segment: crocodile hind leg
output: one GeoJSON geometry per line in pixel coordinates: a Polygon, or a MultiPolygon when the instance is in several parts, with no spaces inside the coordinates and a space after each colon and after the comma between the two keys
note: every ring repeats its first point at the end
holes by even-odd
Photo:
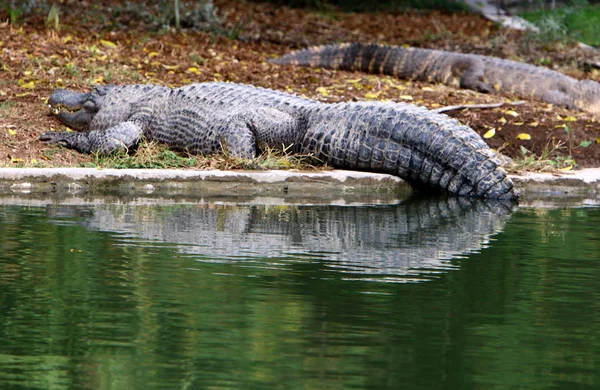
{"type": "Polygon", "coordinates": [[[116,151],[123,150],[127,151],[137,146],[143,134],[142,128],[136,122],[123,122],[106,130],[97,130],[86,132],[45,132],[38,139],[47,143],[53,143],[85,153],[93,153],[108,154],[116,151]]]}
{"type": "Polygon", "coordinates": [[[459,58],[452,66],[453,74],[460,76],[459,84],[461,88],[470,89],[479,92],[486,93],[490,93],[494,92],[493,84],[492,86],[484,80],[485,64],[480,59],[466,58],[459,58]]]}

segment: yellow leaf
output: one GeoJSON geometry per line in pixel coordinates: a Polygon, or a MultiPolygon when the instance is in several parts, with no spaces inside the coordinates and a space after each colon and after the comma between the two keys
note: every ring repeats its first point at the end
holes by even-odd
{"type": "Polygon", "coordinates": [[[483,135],[483,138],[488,139],[493,137],[496,133],[496,132],[495,128],[493,128],[489,130],[483,135]]]}
{"type": "Polygon", "coordinates": [[[30,160],[31,164],[36,164],[39,162],[34,158],[33,158],[30,160]]]}
{"type": "Polygon", "coordinates": [[[531,138],[531,136],[529,134],[525,133],[521,133],[517,135],[516,138],[520,140],[530,140],[531,138]]]}
{"type": "Polygon", "coordinates": [[[519,116],[519,115],[516,111],[512,110],[509,110],[505,111],[505,114],[515,117],[519,116]]]}
{"type": "Polygon", "coordinates": [[[559,115],[558,114],[556,119],[559,120],[563,120],[563,118],[559,115]]]}
{"type": "Polygon", "coordinates": [[[55,81],[55,86],[58,88],[64,88],[66,85],[66,83],[60,78],[55,81]]]}
{"type": "Polygon", "coordinates": [[[600,137],[599,137],[595,139],[595,143],[600,144],[600,137]]]}
{"type": "Polygon", "coordinates": [[[191,67],[186,70],[186,71],[190,73],[199,74],[200,74],[200,72],[198,68],[194,67],[191,67]]]}
{"type": "Polygon", "coordinates": [[[93,81],[94,84],[99,84],[104,82],[104,78],[103,76],[100,76],[96,77],[93,81]]]}
{"type": "Polygon", "coordinates": [[[100,42],[102,45],[108,48],[115,49],[113,48],[117,48],[117,46],[114,42],[106,40],[101,39],[100,42]]]}
{"type": "Polygon", "coordinates": [[[497,121],[504,125],[507,121],[504,117],[502,117],[497,121]]]}
{"type": "Polygon", "coordinates": [[[63,43],[67,43],[72,41],[73,39],[74,38],[70,35],[67,36],[62,39],[63,43]]]}
{"type": "Polygon", "coordinates": [[[556,125],[553,127],[558,128],[567,128],[567,125],[565,124],[559,124],[561,125],[556,125]]]}
{"type": "Polygon", "coordinates": [[[434,92],[433,91],[435,90],[431,87],[426,87],[428,86],[424,87],[423,86],[422,91],[434,92]]]}
{"type": "Polygon", "coordinates": [[[316,87],[316,92],[318,92],[321,96],[325,97],[329,96],[329,93],[326,88],[322,87],[318,87],[317,89],[316,87]]]}
{"type": "Polygon", "coordinates": [[[501,88],[499,84],[497,83],[493,85],[493,87],[495,91],[500,91],[500,87],[501,88]]]}
{"type": "Polygon", "coordinates": [[[537,127],[539,124],[539,122],[535,121],[530,123],[529,122],[528,126],[535,127],[537,127]]]}
{"type": "Polygon", "coordinates": [[[405,100],[413,100],[413,97],[409,95],[400,95],[399,98],[405,100]]]}
{"type": "Polygon", "coordinates": [[[147,55],[147,57],[151,58],[154,57],[158,56],[160,54],[157,52],[149,52],[147,55]]]}
{"type": "Polygon", "coordinates": [[[563,119],[563,120],[568,122],[572,122],[577,121],[577,118],[573,116],[569,116],[563,119]]]}
{"type": "Polygon", "coordinates": [[[35,88],[35,84],[34,81],[29,81],[29,82],[21,84],[20,87],[26,89],[33,89],[35,88]]]}
{"type": "Polygon", "coordinates": [[[347,79],[346,78],[345,83],[349,83],[352,84],[360,82],[363,79],[359,78],[356,78],[358,79],[347,79]]]}
{"type": "Polygon", "coordinates": [[[525,123],[523,122],[516,122],[514,123],[513,124],[513,125],[517,126],[521,126],[525,123]]]}
{"type": "Polygon", "coordinates": [[[370,91],[372,92],[368,92],[365,94],[365,98],[368,99],[373,100],[378,98],[381,92],[374,92],[370,91]]]}
{"type": "Polygon", "coordinates": [[[179,68],[179,65],[164,65],[163,63],[162,67],[168,70],[175,70],[179,68]]]}
{"type": "Polygon", "coordinates": [[[559,168],[560,171],[569,171],[573,169],[573,166],[571,165],[563,168],[559,168]]]}
{"type": "Polygon", "coordinates": [[[24,161],[20,158],[17,158],[11,157],[11,162],[14,163],[19,163],[24,161]]]}
{"type": "Polygon", "coordinates": [[[22,73],[26,76],[29,76],[33,73],[30,71],[25,71],[22,73]]]}
{"type": "Polygon", "coordinates": [[[16,135],[17,133],[17,132],[11,129],[8,129],[8,133],[11,135],[16,135]]]}
{"type": "Polygon", "coordinates": [[[17,97],[23,97],[31,95],[31,93],[29,92],[26,92],[24,93],[14,95],[17,97]]]}

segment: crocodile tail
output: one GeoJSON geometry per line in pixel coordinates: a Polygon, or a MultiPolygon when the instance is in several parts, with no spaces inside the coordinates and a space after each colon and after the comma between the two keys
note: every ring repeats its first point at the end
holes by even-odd
{"type": "Polygon", "coordinates": [[[351,43],[344,43],[340,44],[333,44],[313,47],[305,49],[294,51],[281,57],[269,61],[274,64],[302,66],[365,72],[373,74],[383,74],[394,75],[393,67],[399,60],[398,56],[403,54],[408,49],[377,44],[351,43]]]}
{"type": "Polygon", "coordinates": [[[519,195],[507,173],[501,166],[502,162],[474,130],[445,115],[432,112],[420,107],[402,104],[360,103],[339,103],[313,113],[301,146],[301,152],[314,155],[336,168],[364,170],[394,174],[406,180],[417,188],[433,189],[458,195],[485,198],[516,199],[519,195]]]}

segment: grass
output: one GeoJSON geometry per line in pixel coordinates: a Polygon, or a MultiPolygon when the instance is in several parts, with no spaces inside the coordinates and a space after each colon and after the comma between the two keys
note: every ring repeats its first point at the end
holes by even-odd
{"type": "Polygon", "coordinates": [[[578,6],[576,1],[574,5],[555,10],[543,10],[524,12],[520,15],[525,19],[533,23],[540,28],[540,32],[539,36],[549,40],[562,40],[573,39],[596,47],[600,47],[600,6],[596,5],[582,4],[578,6]]]}
{"type": "Polygon", "coordinates": [[[245,159],[231,156],[226,153],[218,155],[206,156],[182,154],[170,150],[164,145],[153,142],[142,142],[135,152],[131,154],[120,152],[107,155],[94,155],[94,160],[81,166],[88,167],[123,169],[138,169],[142,168],[153,169],[214,169],[229,170],[238,169],[242,170],[301,169],[306,170],[327,169],[322,162],[312,156],[291,154],[289,148],[279,149],[265,149],[258,157],[251,159],[245,159]]]}
{"type": "Polygon", "coordinates": [[[515,173],[519,173],[527,171],[532,172],[555,172],[569,170],[577,166],[575,159],[571,156],[565,156],[561,154],[561,151],[567,148],[563,141],[558,140],[554,140],[547,144],[540,156],[537,156],[522,146],[520,148],[521,156],[516,158],[506,165],[506,169],[510,172],[515,173]]]}

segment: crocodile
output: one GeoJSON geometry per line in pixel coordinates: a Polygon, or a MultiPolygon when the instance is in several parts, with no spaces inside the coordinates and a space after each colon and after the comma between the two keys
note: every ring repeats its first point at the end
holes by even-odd
{"type": "Polygon", "coordinates": [[[266,148],[286,148],[292,152],[310,155],[336,168],[388,173],[401,177],[420,190],[432,190],[465,196],[507,199],[518,199],[518,192],[502,166],[502,161],[474,130],[447,116],[410,104],[386,102],[367,102],[325,103],[282,92],[247,85],[230,83],[197,83],[175,88],[147,84],[116,86],[99,86],[88,92],[78,92],[65,89],[54,90],[48,101],[54,115],[67,126],[80,131],[43,132],[39,139],[48,143],[56,143],[81,152],[106,154],[119,150],[132,150],[144,139],[166,144],[170,149],[196,154],[212,154],[226,152],[235,157],[252,158],[266,148]]]}
{"type": "Polygon", "coordinates": [[[525,99],[537,100],[572,109],[576,109],[598,115],[600,111],[600,83],[592,80],[579,80],[550,69],[516,61],[474,54],[468,54],[438,50],[377,44],[357,43],[350,43],[323,45],[295,51],[269,61],[276,64],[316,67],[390,75],[398,78],[444,84],[485,93],[501,93],[525,99]]]}

